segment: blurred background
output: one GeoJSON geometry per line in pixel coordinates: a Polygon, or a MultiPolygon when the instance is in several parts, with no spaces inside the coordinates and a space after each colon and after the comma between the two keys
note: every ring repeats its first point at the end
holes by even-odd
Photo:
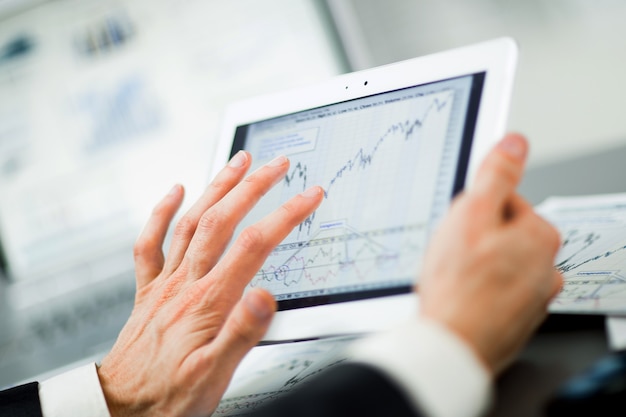
{"type": "Polygon", "coordinates": [[[222,110],[232,100],[318,81],[337,74],[381,65],[501,36],[513,36],[520,45],[520,59],[508,128],[527,134],[531,142],[530,166],[520,191],[535,205],[548,196],[626,191],[626,125],[626,2],[613,0],[245,0],[0,0],[0,388],[51,374],[86,361],[98,360],[110,347],[131,310],[134,293],[132,246],[154,204],[177,182],[187,188],[186,206],[197,198],[208,181],[222,110]]]}

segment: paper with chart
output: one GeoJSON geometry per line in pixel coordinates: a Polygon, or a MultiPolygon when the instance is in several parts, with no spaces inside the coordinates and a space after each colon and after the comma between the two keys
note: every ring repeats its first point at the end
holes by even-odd
{"type": "Polygon", "coordinates": [[[557,255],[555,267],[563,274],[565,282],[563,289],[550,306],[550,311],[557,312],[610,314],[626,314],[626,194],[609,194],[603,195],[576,197],[552,197],[536,207],[537,212],[541,214],[561,232],[562,246],[557,255]]]}
{"type": "Polygon", "coordinates": [[[288,392],[302,382],[308,380],[324,370],[343,362],[350,358],[345,348],[358,337],[356,336],[347,336],[255,347],[244,359],[238,367],[228,388],[212,417],[229,417],[243,415],[288,392]]]}

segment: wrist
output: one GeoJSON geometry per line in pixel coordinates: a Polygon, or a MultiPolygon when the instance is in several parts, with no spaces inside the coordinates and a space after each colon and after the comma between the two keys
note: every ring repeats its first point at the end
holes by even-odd
{"type": "Polygon", "coordinates": [[[141,398],[138,391],[124,386],[126,384],[120,384],[116,379],[115,372],[109,372],[109,369],[99,363],[96,367],[98,377],[106,403],[108,409],[111,417],[132,417],[147,416],[151,408],[152,402],[141,398]]]}

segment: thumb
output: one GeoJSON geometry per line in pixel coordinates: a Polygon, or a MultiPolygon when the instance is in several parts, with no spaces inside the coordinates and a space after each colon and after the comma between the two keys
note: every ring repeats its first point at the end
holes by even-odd
{"type": "Polygon", "coordinates": [[[272,295],[265,290],[256,288],[245,294],[232,311],[214,342],[214,346],[219,352],[218,357],[234,369],[248,352],[253,347],[259,342],[268,329],[276,309],[276,303],[272,295]]]}
{"type": "Polygon", "coordinates": [[[528,143],[525,137],[518,134],[512,133],[506,135],[489,153],[482,162],[473,183],[468,190],[468,194],[474,197],[475,201],[480,201],[481,208],[480,212],[485,218],[494,219],[501,219],[508,200],[515,191],[523,176],[524,166],[528,152],[528,143]]]}

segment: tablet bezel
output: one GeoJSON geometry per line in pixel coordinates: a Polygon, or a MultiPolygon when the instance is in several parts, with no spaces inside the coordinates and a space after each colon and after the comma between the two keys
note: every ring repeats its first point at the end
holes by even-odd
{"type": "MultiPolygon", "coordinates": [[[[512,38],[501,38],[493,40],[361,71],[340,75],[322,82],[285,91],[239,101],[229,106],[224,114],[222,128],[217,145],[211,178],[226,164],[232,154],[236,130],[238,126],[331,104],[352,100],[385,92],[478,73],[485,73],[483,87],[474,130],[464,186],[470,185],[480,161],[505,131],[517,62],[518,47],[512,38]]],[[[269,341],[298,340],[316,337],[375,331],[404,319],[415,312],[419,298],[411,293],[405,293],[366,299],[282,310],[278,312],[264,340],[269,341]]]]}

